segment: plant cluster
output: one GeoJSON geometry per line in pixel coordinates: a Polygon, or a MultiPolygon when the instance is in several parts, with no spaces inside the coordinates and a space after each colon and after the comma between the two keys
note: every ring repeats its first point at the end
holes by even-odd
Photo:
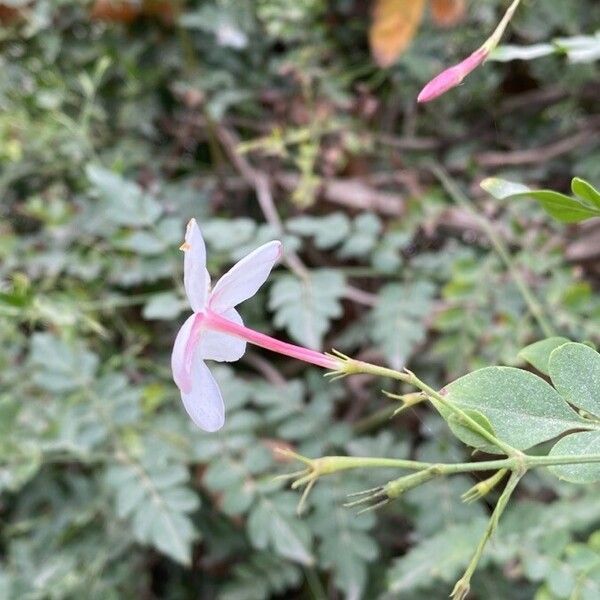
{"type": "Polygon", "coordinates": [[[600,181],[596,84],[600,6],[593,0],[420,2],[403,39],[386,37],[398,16],[381,2],[372,27],[367,3],[351,0],[195,0],[174,2],[11,0],[0,8],[0,599],[208,598],[246,600],[277,598],[441,598],[449,596],[481,598],[555,600],[600,598],[600,385],[598,269],[600,197],[594,183],[600,181]],[[207,363],[226,405],[226,421],[210,421],[215,433],[201,432],[186,416],[169,362],[174,340],[190,311],[184,283],[185,226],[194,217],[200,227],[213,280],[270,240],[281,240],[285,253],[266,283],[237,299],[244,326],[225,331],[277,351],[279,339],[316,356],[335,347],[318,368],[249,345],[234,365],[207,363]],[[486,62],[432,103],[416,105],[420,89],[480,47],[486,47],[486,62]],[[340,378],[331,383],[320,366],[340,378]]]}

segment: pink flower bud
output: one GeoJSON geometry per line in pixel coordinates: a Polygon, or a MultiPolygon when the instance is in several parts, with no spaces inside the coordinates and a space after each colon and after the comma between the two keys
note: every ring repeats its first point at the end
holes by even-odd
{"type": "Polygon", "coordinates": [[[521,0],[513,0],[492,34],[481,47],[460,63],[445,70],[428,83],[422,90],[418,96],[417,101],[421,103],[430,101],[438,97],[461,83],[465,77],[486,60],[489,55],[497,46],[508,24],[512,18],[521,0]]]}
{"type": "Polygon", "coordinates": [[[433,79],[422,89],[417,98],[418,103],[428,102],[440,96],[461,83],[467,75],[484,62],[489,55],[489,51],[486,47],[482,46],[461,62],[443,71],[433,79]]]}

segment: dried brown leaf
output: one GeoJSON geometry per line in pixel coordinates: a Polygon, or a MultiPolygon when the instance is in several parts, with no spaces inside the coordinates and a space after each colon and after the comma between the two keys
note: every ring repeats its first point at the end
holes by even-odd
{"type": "Polygon", "coordinates": [[[409,45],[416,33],[424,12],[425,0],[375,0],[373,19],[369,34],[370,45],[373,57],[378,65],[382,67],[387,67],[394,63],[399,56],[409,45]]]}
{"type": "Polygon", "coordinates": [[[442,27],[451,27],[459,23],[463,20],[466,13],[466,4],[465,0],[431,0],[431,12],[432,18],[435,24],[442,27]]]}

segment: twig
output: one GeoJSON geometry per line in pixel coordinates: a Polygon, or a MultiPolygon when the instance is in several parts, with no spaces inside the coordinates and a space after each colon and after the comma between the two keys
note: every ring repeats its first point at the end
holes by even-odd
{"type": "Polygon", "coordinates": [[[525,150],[510,152],[488,152],[480,154],[476,159],[477,164],[486,167],[492,167],[511,166],[527,164],[538,164],[551,160],[597,140],[597,132],[594,128],[579,132],[571,136],[546,146],[525,150]]]}
{"type": "MultiPolygon", "coordinates": [[[[365,210],[377,212],[389,216],[401,216],[405,211],[405,203],[403,198],[398,194],[382,191],[369,186],[362,180],[353,178],[343,179],[330,178],[322,182],[320,193],[321,197],[328,202],[344,206],[356,210],[365,210]]],[[[277,181],[288,190],[296,189],[300,177],[294,173],[284,173],[277,176],[277,181]]]]}
{"type": "Polygon", "coordinates": [[[367,292],[355,287],[347,285],[344,290],[344,297],[357,303],[368,306],[375,306],[377,302],[377,295],[367,292]]]}
{"type": "Polygon", "coordinates": [[[432,150],[438,148],[442,145],[439,139],[433,138],[399,137],[388,134],[382,133],[375,137],[375,139],[378,143],[402,150],[432,150]]]}
{"type": "MultiPolygon", "coordinates": [[[[237,151],[238,142],[233,134],[222,126],[215,124],[215,131],[229,159],[242,176],[254,189],[261,209],[267,221],[280,235],[284,235],[284,226],[276,209],[271,190],[269,178],[263,173],[255,169],[244,156],[237,151]]],[[[308,269],[297,254],[291,250],[285,250],[284,260],[290,269],[301,279],[307,282],[310,278],[310,274],[308,269]]],[[[376,303],[376,296],[351,286],[346,286],[344,296],[357,303],[372,306],[376,303]]]]}
{"type": "MultiPolygon", "coordinates": [[[[268,177],[263,173],[253,168],[247,159],[237,151],[238,141],[230,131],[220,125],[216,125],[216,133],[231,162],[240,173],[255,190],[259,205],[267,221],[281,236],[284,232],[283,224],[275,207],[268,177]]],[[[294,251],[286,250],[284,260],[288,266],[299,278],[306,279],[309,275],[308,270],[299,257],[294,251]]]]}
{"type": "Polygon", "coordinates": [[[244,360],[262,374],[264,378],[275,386],[280,387],[286,385],[286,379],[271,363],[254,352],[250,351],[245,353],[244,360]]]}

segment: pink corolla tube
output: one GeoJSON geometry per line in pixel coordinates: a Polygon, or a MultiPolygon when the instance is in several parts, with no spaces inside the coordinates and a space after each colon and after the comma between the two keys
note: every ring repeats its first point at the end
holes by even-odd
{"type": "Polygon", "coordinates": [[[184,323],[177,334],[172,353],[172,366],[173,378],[180,391],[185,410],[196,425],[206,431],[213,432],[218,430],[224,425],[225,409],[220,389],[204,361],[209,360],[232,362],[242,358],[247,342],[284,355],[328,369],[338,369],[339,360],[320,352],[280,341],[245,327],[239,314],[234,307],[241,302],[253,296],[266,280],[273,267],[282,255],[282,244],[278,241],[271,241],[261,246],[242,259],[220,278],[212,289],[206,265],[206,253],[205,244],[196,221],[192,218],[187,226],[184,243],[181,248],[184,252],[184,285],[193,313],[184,323]]]}

